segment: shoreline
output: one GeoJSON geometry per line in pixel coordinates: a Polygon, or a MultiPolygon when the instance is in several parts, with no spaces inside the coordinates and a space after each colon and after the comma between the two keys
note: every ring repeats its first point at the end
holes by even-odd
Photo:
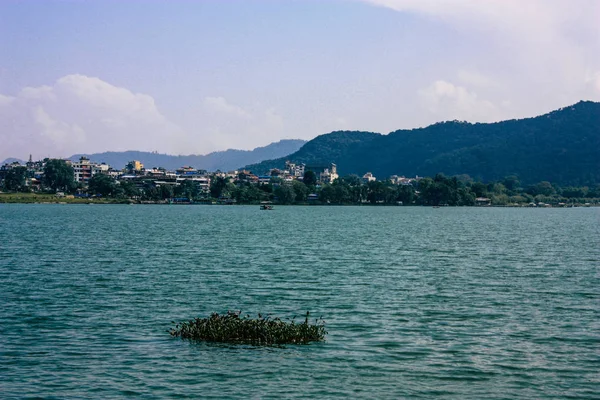
{"type": "MultiPolygon", "coordinates": [[[[219,206],[240,206],[245,205],[254,206],[258,206],[262,203],[253,203],[221,202],[213,200],[208,201],[182,202],[163,200],[154,201],[148,200],[139,200],[120,198],[91,198],[75,197],[71,195],[63,196],[57,196],[53,194],[25,193],[0,193],[0,204],[64,204],[101,205],[109,204],[136,205],[162,205],[185,206],[210,205],[219,206]]],[[[440,205],[406,204],[376,203],[335,204],[319,202],[310,202],[290,204],[283,204],[273,203],[274,207],[289,206],[326,206],[343,207],[347,206],[386,207],[420,207],[443,208],[453,207],[496,208],[581,208],[600,207],[600,202],[596,202],[598,199],[589,199],[593,201],[587,202],[572,203],[562,201],[554,204],[550,203],[522,203],[500,204],[465,205],[440,205]]]]}

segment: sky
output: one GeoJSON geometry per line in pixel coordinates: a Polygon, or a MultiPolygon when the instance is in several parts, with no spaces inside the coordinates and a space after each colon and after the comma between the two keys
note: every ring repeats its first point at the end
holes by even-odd
{"type": "Polygon", "coordinates": [[[600,101],[600,1],[590,0],[175,0],[1,0],[0,5],[0,158],[67,157],[76,153],[137,150],[174,154],[201,154],[230,148],[250,149],[286,138],[310,139],[333,130],[360,130],[388,133],[395,130],[421,127],[444,120],[487,122],[535,116],[584,100],[600,101]]]}

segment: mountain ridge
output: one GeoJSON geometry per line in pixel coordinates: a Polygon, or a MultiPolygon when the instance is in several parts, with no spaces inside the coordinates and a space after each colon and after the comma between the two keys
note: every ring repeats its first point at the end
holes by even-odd
{"type": "MultiPolygon", "coordinates": [[[[147,167],[163,167],[169,170],[174,170],[183,166],[192,166],[198,169],[205,169],[210,171],[221,170],[226,171],[235,169],[241,165],[284,156],[292,153],[301,147],[307,141],[299,139],[283,139],[265,146],[258,147],[252,150],[243,150],[231,149],[213,152],[203,155],[172,155],[132,150],[119,152],[112,151],[99,153],[85,153],[70,155],[69,160],[75,161],[84,156],[95,162],[104,162],[116,169],[122,169],[129,161],[136,160],[140,161],[147,167]]],[[[2,163],[17,161],[22,163],[25,161],[14,158],[9,158],[2,163]]]]}
{"type": "Polygon", "coordinates": [[[396,130],[386,135],[370,132],[344,131],[356,141],[339,140],[340,131],[322,135],[308,142],[296,152],[286,157],[245,166],[245,168],[260,174],[267,172],[270,168],[281,168],[286,160],[308,163],[336,163],[339,175],[372,173],[381,179],[385,179],[394,174],[409,176],[432,176],[438,173],[449,175],[459,175],[466,174],[485,181],[497,180],[509,175],[518,175],[524,183],[532,183],[544,180],[565,184],[591,184],[600,182],[600,102],[581,101],[573,105],[561,108],[539,116],[488,123],[472,123],[457,121],[439,122],[426,127],[407,130],[396,130]],[[315,150],[316,146],[333,151],[315,150]]]}

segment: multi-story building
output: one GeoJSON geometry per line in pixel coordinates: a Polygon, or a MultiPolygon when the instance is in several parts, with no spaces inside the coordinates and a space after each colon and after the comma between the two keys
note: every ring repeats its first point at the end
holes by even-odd
{"type": "Polygon", "coordinates": [[[77,182],[85,183],[92,177],[97,174],[100,173],[113,176],[111,166],[105,163],[98,164],[90,161],[87,157],[83,156],[77,161],[71,162],[74,172],[74,177],[77,182]]]}
{"type": "Polygon", "coordinates": [[[286,161],[285,166],[285,170],[292,176],[296,178],[305,176],[304,175],[305,169],[305,164],[298,164],[288,161],[286,161]]]}
{"type": "Polygon", "coordinates": [[[337,173],[337,167],[335,163],[331,163],[326,166],[317,166],[319,165],[311,166],[304,166],[304,171],[312,171],[316,174],[318,178],[321,183],[331,183],[340,176],[337,173]]]}
{"type": "Polygon", "coordinates": [[[140,172],[144,169],[144,164],[137,160],[132,160],[134,161],[130,161],[127,165],[126,168],[129,173],[133,173],[140,172]]]}
{"type": "Polygon", "coordinates": [[[73,166],[75,180],[78,182],[86,182],[94,175],[95,171],[94,166],[86,156],[81,156],[79,160],[71,163],[72,168],[73,166]]]}
{"type": "Polygon", "coordinates": [[[176,179],[177,184],[180,184],[186,181],[191,182],[199,186],[201,190],[206,191],[210,190],[210,178],[205,170],[197,170],[192,167],[183,167],[176,170],[177,174],[176,179]]]}

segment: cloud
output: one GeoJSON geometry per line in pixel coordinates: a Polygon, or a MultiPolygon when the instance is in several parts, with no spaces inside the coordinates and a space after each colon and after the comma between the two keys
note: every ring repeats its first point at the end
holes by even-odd
{"type": "Polygon", "coordinates": [[[434,118],[448,120],[466,120],[472,122],[490,122],[497,121],[502,119],[502,109],[491,102],[480,98],[476,93],[465,88],[443,80],[437,80],[427,87],[419,91],[419,97],[424,108],[434,116],[434,118]]]}
{"type": "Polygon", "coordinates": [[[8,157],[18,157],[25,158],[30,153],[39,158],[46,157],[66,157],[75,153],[133,149],[142,150],[158,150],[176,153],[186,150],[188,141],[181,128],[167,119],[158,109],[152,97],[144,94],[134,93],[130,90],[112,85],[98,78],[81,75],[69,75],[58,79],[52,86],[29,87],[23,88],[13,97],[0,94],[0,127],[3,138],[3,145],[0,149],[0,159],[8,157]]]}
{"type": "Polygon", "coordinates": [[[10,104],[14,101],[14,97],[7,96],[0,94],[0,107],[4,106],[8,106],[10,104]]]}
{"type": "Polygon", "coordinates": [[[471,70],[466,70],[462,69],[464,70],[459,70],[457,75],[459,80],[464,84],[469,86],[473,86],[481,88],[494,88],[500,85],[499,83],[490,77],[483,74],[477,71],[471,70]]]}
{"type": "Polygon", "coordinates": [[[207,108],[216,112],[243,118],[251,118],[252,116],[249,112],[238,106],[231,104],[223,97],[206,97],[204,100],[204,104],[207,108]]]}
{"type": "Polygon", "coordinates": [[[600,9],[600,4],[595,0],[529,0],[525,2],[521,0],[488,0],[484,1],[474,0],[363,0],[369,3],[393,9],[397,11],[417,14],[440,20],[447,23],[462,27],[468,30],[475,28],[482,31],[493,31],[516,36],[525,41],[542,39],[565,34],[565,29],[569,29],[574,23],[581,29],[590,32],[598,32],[597,21],[600,9]],[[521,32],[527,32],[531,35],[523,37],[521,32]]]}
{"type": "Polygon", "coordinates": [[[592,72],[588,71],[586,75],[586,79],[585,80],[589,87],[590,86],[599,96],[600,94],[600,71],[592,72]]]}
{"type": "MultiPolygon", "coordinates": [[[[594,0],[380,0],[362,0],[368,3],[430,20],[449,27],[453,31],[462,32],[465,39],[476,37],[479,45],[484,44],[485,49],[474,49],[471,55],[463,55],[465,66],[484,64],[498,76],[504,75],[504,82],[488,81],[489,70],[482,75],[468,67],[459,72],[459,79],[464,85],[494,89],[511,84],[510,92],[517,94],[524,85],[536,86],[540,97],[535,101],[556,102],[553,106],[581,99],[582,95],[588,92],[589,82],[589,70],[597,71],[600,67],[600,1],[594,0]],[[551,90],[554,96],[547,96],[551,90]],[[498,63],[503,65],[499,70],[498,63]]],[[[594,99],[600,99],[600,93],[594,93],[594,99]]]]}
{"type": "Polygon", "coordinates": [[[210,96],[203,99],[198,116],[203,122],[203,137],[209,147],[223,149],[227,148],[246,149],[262,146],[286,137],[284,119],[274,107],[266,107],[260,104],[255,104],[243,107],[232,102],[221,96],[210,96]]]}
{"type": "Polygon", "coordinates": [[[81,75],[68,75],[59,79],[52,85],[23,88],[14,96],[0,94],[0,132],[2,139],[0,150],[0,160],[10,157],[27,158],[30,153],[36,158],[53,157],[67,157],[77,153],[132,150],[157,151],[173,154],[205,153],[226,148],[253,148],[287,137],[284,131],[284,119],[275,108],[257,104],[245,108],[232,103],[220,95],[205,97],[184,130],[181,126],[172,122],[160,112],[153,97],[110,84],[98,78],[81,75]]]}

